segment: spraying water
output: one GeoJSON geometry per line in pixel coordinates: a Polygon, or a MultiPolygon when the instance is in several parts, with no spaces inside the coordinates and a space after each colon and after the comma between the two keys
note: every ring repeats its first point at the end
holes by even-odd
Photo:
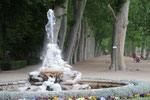
{"type": "Polygon", "coordinates": [[[46,26],[45,27],[47,33],[47,37],[48,41],[46,45],[46,53],[43,59],[43,64],[41,68],[40,67],[40,71],[43,70],[70,70],[71,66],[65,62],[62,58],[61,54],[61,50],[59,48],[57,44],[53,43],[54,39],[54,32],[55,18],[53,10],[49,9],[49,11],[47,13],[48,22],[46,26]]]}
{"type": "Polygon", "coordinates": [[[89,85],[81,85],[77,84],[78,80],[80,80],[82,75],[83,74],[77,71],[72,70],[72,67],[62,59],[61,52],[61,51],[58,46],[58,45],[53,42],[54,38],[54,31],[53,33],[55,22],[55,18],[53,10],[50,9],[47,13],[48,21],[47,25],[45,26],[47,34],[47,43],[45,47],[46,47],[46,52],[43,59],[43,64],[41,68],[37,71],[30,72],[29,75],[29,82],[26,87],[20,88],[18,89],[21,91],[25,91],[29,90],[34,91],[58,91],[66,90],[74,89],[72,90],[80,89],[84,89],[85,87],[89,88],[89,85]],[[71,87],[66,84],[72,84],[72,86],[71,87]],[[56,74],[59,72],[60,72],[60,74],[56,74]],[[37,85],[38,86],[33,86],[33,85],[37,85]]]}
{"type": "Polygon", "coordinates": [[[53,10],[49,9],[49,11],[47,13],[48,22],[46,26],[45,27],[47,34],[47,39],[52,41],[49,42],[53,43],[54,34],[53,29],[54,31],[54,26],[56,23],[55,22],[55,18],[53,10]]]}

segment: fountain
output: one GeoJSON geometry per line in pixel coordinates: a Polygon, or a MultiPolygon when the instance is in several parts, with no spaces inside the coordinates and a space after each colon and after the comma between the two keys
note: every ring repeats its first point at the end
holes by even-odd
{"type": "MultiPolygon", "coordinates": [[[[36,85],[38,89],[34,89],[37,91],[62,91],[62,89],[65,90],[70,90],[70,88],[68,88],[67,84],[72,84],[72,89],[76,89],[77,84],[74,84],[79,80],[81,79],[81,75],[82,75],[80,72],[72,70],[72,67],[63,60],[61,55],[61,51],[58,46],[58,45],[53,42],[54,37],[54,33],[53,31],[55,23],[55,18],[53,10],[50,9],[47,13],[48,22],[46,26],[45,27],[47,34],[47,38],[46,51],[43,57],[43,64],[41,68],[37,71],[31,72],[29,73],[29,77],[30,87],[27,87],[26,91],[27,90],[31,90],[28,88],[32,87],[31,85],[36,85]]],[[[82,87],[86,88],[90,88],[91,87],[86,84],[87,85],[80,85],[78,84],[79,87],[77,88],[79,89],[82,87]]]]}
{"type": "Polygon", "coordinates": [[[119,81],[100,79],[92,79],[86,78],[88,79],[82,79],[82,73],[73,70],[73,69],[68,63],[63,60],[61,55],[61,51],[56,43],[53,42],[54,33],[53,30],[55,23],[55,18],[53,10],[50,9],[47,13],[48,21],[47,25],[45,26],[47,34],[47,38],[46,51],[43,57],[43,62],[42,66],[38,71],[34,71],[29,73],[29,78],[28,80],[24,80],[7,82],[0,82],[0,98],[6,100],[22,98],[26,98],[30,99],[35,98],[58,97],[66,96],[67,97],[79,97],[100,96],[104,96],[106,97],[111,95],[118,96],[128,96],[134,93],[145,93],[150,92],[150,86],[147,84],[142,82],[136,81],[119,81]]]}

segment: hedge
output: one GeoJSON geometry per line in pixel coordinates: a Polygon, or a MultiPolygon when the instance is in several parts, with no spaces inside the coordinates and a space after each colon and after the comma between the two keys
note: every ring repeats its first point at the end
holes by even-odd
{"type": "Polygon", "coordinates": [[[25,60],[19,60],[17,61],[5,62],[1,62],[0,64],[2,71],[11,70],[19,69],[25,67],[27,65],[27,61],[25,60]]]}
{"type": "Polygon", "coordinates": [[[21,60],[17,61],[12,61],[11,64],[11,69],[13,70],[22,68],[26,66],[27,65],[27,61],[25,60],[21,60]]]}
{"type": "Polygon", "coordinates": [[[2,62],[0,63],[1,69],[2,71],[11,70],[11,64],[8,62],[2,62]]]}
{"type": "Polygon", "coordinates": [[[39,59],[28,59],[27,61],[27,65],[33,65],[37,64],[41,62],[39,59]]]}

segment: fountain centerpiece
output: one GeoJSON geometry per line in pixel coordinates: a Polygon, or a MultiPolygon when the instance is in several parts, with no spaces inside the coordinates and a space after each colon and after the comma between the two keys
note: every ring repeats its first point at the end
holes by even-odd
{"type": "MultiPolygon", "coordinates": [[[[77,81],[81,79],[81,75],[82,75],[80,72],[72,70],[72,66],[71,66],[66,62],[62,59],[61,52],[61,51],[56,43],[54,43],[54,31],[55,22],[55,18],[53,10],[49,9],[49,11],[47,13],[48,22],[46,26],[45,27],[47,35],[47,40],[45,54],[43,54],[43,62],[42,66],[38,71],[30,72],[29,75],[29,81],[31,84],[32,85],[38,85],[40,87],[39,91],[49,91],[54,90],[56,91],[67,90],[74,87],[73,86],[73,85],[77,83],[77,81]],[[72,84],[72,85],[71,87],[67,89],[68,86],[65,85],[72,84]],[[53,87],[53,89],[49,89],[52,87],[53,87]],[[54,86],[55,85],[57,86],[54,86]],[[55,89],[56,88],[58,89],[55,89]]],[[[87,85],[86,85],[87,88],[91,87],[87,85]]]]}

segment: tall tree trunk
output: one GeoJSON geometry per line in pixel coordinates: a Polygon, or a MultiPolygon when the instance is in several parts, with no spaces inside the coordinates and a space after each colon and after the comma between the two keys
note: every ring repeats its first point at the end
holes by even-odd
{"type": "Polygon", "coordinates": [[[99,43],[96,43],[98,41],[95,41],[95,53],[94,56],[97,57],[98,56],[99,48],[99,43]]]}
{"type": "Polygon", "coordinates": [[[72,54],[73,48],[75,42],[75,38],[74,38],[77,34],[79,25],[81,22],[84,10],[86,3],[87,0],[77,1],[79,0],[72,0],[73,5],[74,17],[74,22],[71,26],[69,34],[69,37],[67,41],[66,42],[66,46],[64,52],[65,50],[64,57],[67,62],[69,62],[72,54]]]}
{"type": "MultiPolygon", "coordinates": [[[[76,61],[75,62],[76,58],[75,59],[76,55],[75,56],[76,52],[77,46],[78,37],[80,36],[78,36],[80,29],[80,28],[78,28],[78,32],[76,36],[75,37],[74,36],[75,40],[74,42],[76,43],[74,43],[72,52],[70,58],[69,64],[74,64],[76,61]]],[[[80,27],[80,25],[78,26],[80,27]]]]}
{"type": "Polygon", "coordinates": [[[83,59],[84,53],[84,41],[85,27],[85,23],[84,19],[82,19],[81,26],[81,34],[79,42],[80,45],[79,46],[77,57],[78,57],[77,60],[77,61],[81,62],[79,61],[83,61],[84,57],[83,59]]]}
{"type": "Polygon", "coordinates": [[[145,58],[145,42],[142,46],[141,54],[141,58],[145,58]]]}
{"type": "Polygon", "coordinates": [[[65,38],[66,34],[67,26],[67,16],[65,16],[62,21],[61,26],[58,37],[59,40],[58,43],[60,49],[63,50],[65,38]]]}
{"type": "Polygon", "coordinates": [[[54,43],[57,43],[58,35],[58,34],[60,30],[61,24],[63,17],[64,14],[66,14],[67,4],[68,6],[68,0],[65,0],[65,2],[63,6],[65,7],[58,6],[57,4],[54,8],[54,11],[56,19],[56,23],[54,27],[54,43]]]}
{"type": "Polygon", "coordinates": [[[87,39],[87,43],[86,54],[86,59],[89,59],[94,57],[95,45],[95,38],[88,37],[87,39]]]}
{"type": "Polygon", "coordinates": [[[79,45],[79,42],[81,34],[81,25],[80,23],[78,30],[78,32],[76,38],[76,43],[75,47],[74,51],[75,49],[74,54],[74,63],[78,62],[77,61],[77,57],[79,45]]]}
{"type": "Polygon", "coordinates": [[[94,58],[95,50],[95,38],[93,37],[92,39],[90,36],[90,46],[89,44],[90,55],[89,59],[94,58]]]}
{"type": "Polygon", "coordinates": [[[111,70],[126,70],[127,68],[124,62],[124,45],[125,41],[126,33],[128,22],[128,13],[130,0],[126,0],[126,1],[122,6],[122,7],[119,12],[118,12],[116,16],[114,25],[113,30],[112,48],[111,59],[111,66],[108,68],[111,70]],[[113,46],[117,46],[117,48],[116,48],[113,46]]]}
{"type": "MultiPolygon", "coordinates": [[[[84,61],[87,60],[87,43],[88,33],[85,29],[84,36],[84,51],[83,49],[84,53],[83,58],[84,61]]],[[[85,28],[86,26],[86,21],[85,23],[85,28]]]]}
{"type": "Polygon", "coordinates": [[[146,60],[148,60],[150,53],[150,48],[149,46],[146,56],[146,60]]]}
{"type": "MultiPolygon", "coordinates": [[[[65,15],[62,20],[60,29],[59,33],[58,38],[59,39],[58,44],[61,50],[63,50],[64,43],[67,29],[67,16],[65,15]]],[[[64,12],[64,14],[67,14],[68,2],[68,0],[66,0],[64,12]]]]}

